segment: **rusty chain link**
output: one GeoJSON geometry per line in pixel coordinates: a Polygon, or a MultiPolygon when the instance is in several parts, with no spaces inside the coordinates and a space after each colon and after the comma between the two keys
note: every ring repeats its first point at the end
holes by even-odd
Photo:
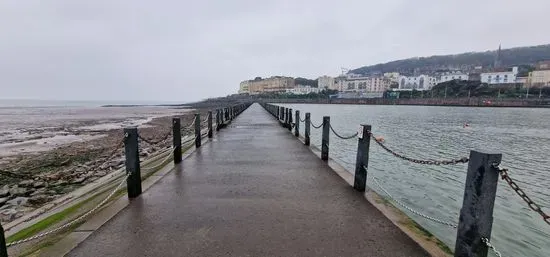
{"type": "Polygon", "coordinates": [[[347,136],[342,136],[337,133],[333,128],[331,124],[330,127],[330,128],[335,135],[340,138],[345,140],[354,138],[358,136],[358,132],[355,132],[355,133],[351,135],[346,137],[347,136]]]}
{"type": "Polygon", "coordinates": [[[529,196],[527,196],[525,192],[518,186],[508,174],[509,169],[502,168],[497,164],[493,164],[493,167],[498,170],[502,180],[505,180],[512,189],[526,202],[530,209],[538,213],[549,226],[550,224],[550,216],[543,211],[539,205],[531,200],[529,196]]]}
{"type": "Polygon", "coordinates": [[[461,159],[443,160],[422,160],[408,157],[398,153],[390,149],[381,142],[378,140],[376,138],[373,134],[369,132],[370,137],[380,146],[386,151],[399,158],[407,161],[419,164],[432,165],[451,165],[461,163],[466,163],[470,160],[466,157],[460,158],[461,159]]]}

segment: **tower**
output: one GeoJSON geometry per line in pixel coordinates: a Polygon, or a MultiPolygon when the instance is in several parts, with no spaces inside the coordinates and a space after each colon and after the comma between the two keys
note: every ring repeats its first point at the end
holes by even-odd
{"type": "Polygon", "coordinates": [[[499,47],[496,54],[494,63],[492,67],[496,69],[501,68],[502,64],[501,55],[501,46],[499,43],[499,47]]]}

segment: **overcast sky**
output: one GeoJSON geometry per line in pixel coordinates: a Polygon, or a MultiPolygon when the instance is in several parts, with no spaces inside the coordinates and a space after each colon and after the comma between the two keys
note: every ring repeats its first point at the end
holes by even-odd
{"type": "Polygon", "coordinates": [[[190,101],[236,93],[240,81],[260,76],[282,75],[315,78],[321,75],[338,75],[341,67],[352,68],[403,58],[495,49],[502,42],[503,48],[550,43],[548,28],[549,0],[374,0],[349,1],[343,0],[200,0],[194,1],[104,0],[0,0],[0,98],[52,99],[59,100],[117,100],[190,101]]]}

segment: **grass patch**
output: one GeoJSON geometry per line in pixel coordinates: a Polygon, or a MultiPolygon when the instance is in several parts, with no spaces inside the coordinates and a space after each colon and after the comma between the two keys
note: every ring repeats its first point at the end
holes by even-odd
{"type": "Polygon", "coordinates": [[[413,220],[409,218],[408,219],[404,224],[417,234],[424,236],[425,239],[429,241],[433,242],[442,250],[446,253],[451,255],[454,253],[453,252],[446,244],[441,241],[430,232],[424,228],[419,224],[413,220]]]}
{"type": "Polygon", "coordinates": [[[72,213],[76,211],[82,207],[82,206],[90,201],[96,197],[94,196],[66,209],[62,211],[52,215],[22,230],[7,238],[8,243],[24,239],[34,235],[44,230],[52,225],[57,223],[63,220],[67,215],[72,213]]]}
{"type": "MultiPolygon", "coordinates": [[[[75,213],[85,205],[95,199],[99,196],[113,189],[114,186],[100,192],[93,196],[81,202],[52,215],[14,234],[6,239],[7,243],[18,241],[35,235],[64,220],[71,214],[75,213]]],[[[40,249],[54,245],[58,240],[62,238],[70,231],[84,223],[87,220],[82,220],[51,237],[39,243],[23,252],[21,256],[34,256],[40,249]]],[[[142,177],[142,181],[148,178],[173,160],[169,159],[164,162],[162,166],[146,174],[142,177]]],[[[113,200],[118,198],[126,193],[126,189],[123,188],[116,191],[109,201],[110,202],[113,200]]],[[[182,147],[182,153],[184,153],[195,145],[191,144],[186,147],[182,147]]]]}

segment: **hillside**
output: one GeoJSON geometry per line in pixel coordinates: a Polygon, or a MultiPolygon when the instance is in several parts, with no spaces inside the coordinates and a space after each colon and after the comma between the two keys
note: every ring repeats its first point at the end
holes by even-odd
{"type": "MultiPolygon", "coordinates": [[[[432,73],[438,71],[443,71],[453,69],[469,70],[476,66],[489,67],[493,65],[497,51],[474,52],[452,55],[448,55],[425,57],[412,58],[358,68],[350,71],[351,73],[364,74],[377,74],[396,71],[405,74],[411,74],[415,72],[420,73],[432,73]]],[[[543,60],[550,60],[550,44],[544,45],[526,47],[522,47],[506,49],[502,49],[501,54],[501,61],[503,66],[510,66],[514,65],[523,66],[527,66],[543,60]]]]}

